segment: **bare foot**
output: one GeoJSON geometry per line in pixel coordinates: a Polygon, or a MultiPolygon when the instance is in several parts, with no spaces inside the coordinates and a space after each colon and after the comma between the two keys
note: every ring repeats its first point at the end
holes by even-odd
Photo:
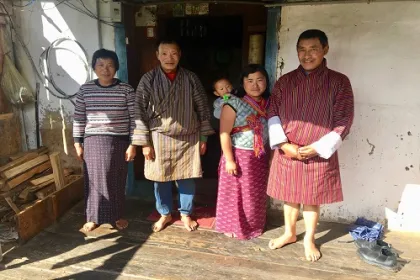
{"type": "Polygon", "coordinates": [[[238,236],[234,233],[224,233],[224,235],[230,238],[235,238],[238,236]]]}
{"type": "Polygon", "coordinates": [[[158,232],[164,229],[165,227],[172,219],[171,215],[166,215],[168,216],[161,216],[159,220],[155,223],[153,224],[152,228],[153,232],[158,232]]]}
{"type": "Polygon", "coordinates": [[[128,221],[124,219],[120,219],[115,222],[116,227],[118,230],[122,230],[128,227],[128,221]]]}
{"type": "Polygon", "coordinates": [[[85,232],[89,232],[94,230],[94,229],[98,227],[98,225],[93,222],[88,222],[84,224],[83,229],[85,232]]]}
{"type": "Polygon", "coordinates": [[[304,240],[305,256],[308,261],[314,262],[318,261],[321,257],[321,255],[320,251],[316,248],[315,241],[313,238],[308,238],[306,236],[304,240]]]}
{"type": "Polygon", "coordinates": [[[192,220],[190,216],[187,216],[181,215],[181,220],[184,224],[184,227],[189,231],[195,231],[197,229],[198,225],[196,221],[192,220]]]}
{"type": "Polygon", "coordinates": [[[269,244],[269,248],[273,250],[280,248],[288,244],[295,243],[297,239],[296,235],[292,235],[284,233],[281,237],[274,239],[270,240],[269,244]]]}

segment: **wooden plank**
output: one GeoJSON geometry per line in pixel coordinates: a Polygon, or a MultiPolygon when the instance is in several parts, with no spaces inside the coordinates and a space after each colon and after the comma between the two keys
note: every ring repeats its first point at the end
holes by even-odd
{"type": "Polygon", "coordinates": [[[54,183],[54,179],[47,181],[39,185],[30,187],[30,192],[36,192],[54,183]]]}
{"type": "Polygon", "coordinates": [[[51,168],[51,163],[48,161],[42,164],[37,166],[25,173],[24,173],[17,177],[12,179],[6,183],[6,185],[0,190],[5,191],[6,191],[10,190],[29,179],[35,175],[41,173],[46,170],[50,168],[51,168]]]}
{"type": "Polygon", "coordinates": [[[70,182],[67,186],[60,190],[59,190],[53,194],[53,205],[55,213],[55,218],[57,219],[63,215],[67,211],[72,207],[78,203],[84,196],[84,181],[83,176],[77,175],[73,175],[68,177],[70,182]]]}
{"type": "Polygon", "coordinates": [[[11,114],[10,116],[8,113],[6,118],[0,120],[0,132],[1,136],[0,155],[4,156],[16,153],[21,151],[22,145],[21,124],[19,114],[11,114]]]}
{"type": "Polygon", "coordinates": [[[54,215],[53,211],[52,200],[47,198],[43,200],[39,201],[33,205],[25,209],[16,215],[17,229],[21,241],[25,242],[35,236],[44,229],[49,226],[54,222],[54,215]]]}
{"type": "Polygon", "coordinates": [[[33,168],[34,167],[39,165],[49,160],[48,155],[41,155],[25,163],[8,170],[5,171],[1,173],[1,176],[6,179],[10,179],[15,177],[33,168]]]}
{"type": "Polygon", "coordinates": [[[30,182],[33,186],[37,186],[47,182],[53,182],[54,180],[54,175],[52,174],[48,175],[45,176],[41,177],[40,177],[36,179],[31,180],[30,182]]]}
{"type": "Polygon", "coordinates": [[[12,200],[10,197],[5,197],[5,199],[9,206],[13,209],[16,214],[18,214],[20,211],[18,207],[16,205],[12,200]]]}
{"type": "Polygon", "coordinates": [[[10,156],[9,157],[12,161],[22,157],[26,155],[26,154],[33,153],[37,153],[39,155],[47,154],[48,152],[48,148],[43,146],[37,149],[32,149],[26,152],[20,152],[10,156]]]}
{"type": "Polygon", "coordinates": [[[0,120],[8,120],[13,118],[14,114],[15,113],[7,113],[5,114],[0,114],[0,120]]]}
{"type": "Polygon", "coordinates": [[[38,155],[37,153],[29,153],[25,155],[24,156],[10,162],[2,166],[0,166],[0,172],[3,172],[17,166],[22,164],[30,160],[34,159],[39,156],[38,155]]]}
{"type": "MultiPolygon", "coordinates": [[[[31,184],[35,186],[40,185],[46,182],[54,181],[54,175],[52,174],[50,174],[30,181],[31,184]]],[[[63,170],[64,176],[67,176],[73,173],[73,170],[71,169],[67,169],[67,168],[63,170]]]]}
{"type": "Polygon", "coordinates": [[[57,191],[58,190],[62,189],[65,185],[64,173],[62,167],[60,155],[58,152],[56,152],[50,155],[51,164],[52,164],[54,180],[57,191]]]}

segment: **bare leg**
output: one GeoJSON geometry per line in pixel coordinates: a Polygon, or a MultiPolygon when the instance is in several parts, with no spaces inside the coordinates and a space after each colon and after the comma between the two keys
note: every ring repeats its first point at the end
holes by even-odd
{"type": "Polygon", "coordinates": [[[285,203],[284,206],[285,231],[281,237],[274,239],[270,240],[269,244],[269,248],[274,250],[282,247],[287,244],[296,242],[297,239],[296,234],[296,223],[298,218],[300,206],[299,204],[285,203]]]}
{"type": "Polygon", "coordinates": [[[98,225],[93,222],[86,222],[83,227],[83,229],[85,232],[89,232],[94,230],[94,229],[98,227],[98,225]]]}
{"type": "Polygon", "coordinates": [[[158,232],[164,229],[167,224],[172,220],[172,216],[170,215],[162,215],[159,220],[155,223],[153,224],[152,228],[153,232],[158,232]]]}
{"type": "Polygon", "coordinates": [[[189,231],[194,231],[196,230],[198,226],[197,222],[190,218],[192,217],[185,215],[181,215],[181,221],[184,223],[184,227],[189,231]]]}
{"type": "Polygon", "coordinates": [[[305,256],[308,261],[314,262],[320,259],[321,255],[320,251],[316,248],[315,243],[315,235],[317,224],[319,219],[320,205],[303,205],[303,214],[305,225],[306,232],[304,238],[305,256]]]}

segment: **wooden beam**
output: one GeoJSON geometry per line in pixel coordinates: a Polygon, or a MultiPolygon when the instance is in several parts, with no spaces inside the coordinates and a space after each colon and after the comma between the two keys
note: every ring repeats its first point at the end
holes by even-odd
{"type": "Polygon", "coordinates": [[[30,182],[33,186],[37,186],[47,182],[53,182],[54,180],[54,175],[52,174],[51,174],[35,179],[31,180],[30,182]]]}
{"type": "Polygon", "coordinates": [[[54,183],[54,179],[53,179],[49,181],[47,181],[39,185],[30,187],[30,191],[32,192],[36,192],[54,183]]]}
{"type": "Polygon", "coordinates": [[[17,166],[22,164],[37,157],[38,157],[38,153],[33,152],[25,155],[24,156],[10,162],[2,166],[0,166],[0,172],[3,172],[17,166]]]}
{"type": "Polygon", "coordinates": [[[37,149],[33,149],[26,152],[22,152],[9,156],[9,157],[12,161],[22,157],[26,155],[26,154],[33,153],[37,153],[39,155],[47,154],[49,152],[47,147],[41,147],[37,149]]]}
{"type": "MultiPolygon", "coordinates": [[[[54,174],[51,174],[44,176],[30,181],[31,184],[35,186],[40,185],[46,182],[53,182],[54,180],[54,174]]],[[[63,170],[64,176],[67,176],[73,173],[73,170],[71,169],[67,169],[67,168],[63,170]]]]}
{"type": "Polygon", "coordinates": [[[5,197],[5,199],[9,206],[13,209],[16,214],[20,213],[20,211],[18,207],[16,205],[12,200],[10,197],[5,197]]]}
{"type": "Polygon", "coordinates": [[[54,181],[56,186],[57,191],[58,190],[62,189],[65,185],[65,181],[64,170],[63,172],[60,156],[61,155],[57,152],[56,152],[52,154],[51,153],[50,158],[53,170],[54,181]]]}
{"type": "Polygon", "coordinates": [[[48,161],[48,155],[41,155],[25,163],[5,171],[1,173],[1,176],[6,179],[10,179],[15,177],[43,163],[48,161]]]}
{"type": "Polygon", "coordinates": [[[15,113],[8,113],[4,114],[0,114],[0,120],[8,120],[12,118],[13,118],[14,114],[15,113]]]}
{"type": "Polygon", "coordinates": [[[51,168],[51,163],[48,161],[42,164],[35,167],[27,172],[22,174],[17,177],[12,179],[6,183],[6,185],[0,190],[2,191],[6,191],[10,190],[29,179],[35,175],[41,173],[46,170],[50,168],[51,168]]]}

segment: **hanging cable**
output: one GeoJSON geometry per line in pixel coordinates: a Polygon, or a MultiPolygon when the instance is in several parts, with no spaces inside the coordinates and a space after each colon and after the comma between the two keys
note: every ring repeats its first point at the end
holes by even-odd
{"type": "Polygon", "coordinates": [[[81,44],[77,41],[72,39],[66,38],[60,38],[51,43],[51,44],[48,48],[44,50],[39,59],[39,67],[43,76],[48,83],[52,85],[52,87],[56,90],[58,94],[50,91],[51,94],[56,97],[62,99],[69,99],[73,98],[77,94],[68,94],[58,86],[54,80],[52,72],[51,73],[50,56],[52,51],[60,49],[61,50],[72,51],[66,48],[60,48],[59,45],[64,42],[68,41],[74,43],[83,51],[84,57],[81,56],[75,52],[71,51],[84,65],[85,70],[87,74],[85,83],[92,79],[92,75],[90,69],[88,61],[88,57],[87,53],[81,44]]]}
{"type": "Polygon", "coordinates": [[[87,60],[88,57],[86,52],[79,42],[71,39],[65,38],[58,39],[51,44],[41,55],[40,60],[40,67],[42,74],[37,68],[28,48],[25,44],[22,38],[16,29],[13,21],[10,14],[3,3],[1,1],[0,3],[9,20],[10,25],[18,41],[22,47],[29,60],[36,78],[41,82],[46,90],[52,95],[60,99],[64,99],[70,101],[75,106],[75,102],[71,99],[76,94],[68,94],[63,91],[58,86],[54,81],[51,74],[49,64],[49,53],[60,43],[66,40],[70,40],[77,44],[85,55],[85,60],[76,54],[80,60],[84,63],[87,70],[87,80],[91,79],[92,76],[87,60]],[[45,57],[45,62],[47,65],[46,67],[42,66],[41,68],[41,59],[43,64],[44,62],[43,57],[45,57]],[[52,85],[54,89],[50,88],[46,81],[47,81],[52,85]],[[54,93],[55,89],[58,93],[54,93]],[[48,52],[48,57],[46,52],[46,51],[48,52]]]}

